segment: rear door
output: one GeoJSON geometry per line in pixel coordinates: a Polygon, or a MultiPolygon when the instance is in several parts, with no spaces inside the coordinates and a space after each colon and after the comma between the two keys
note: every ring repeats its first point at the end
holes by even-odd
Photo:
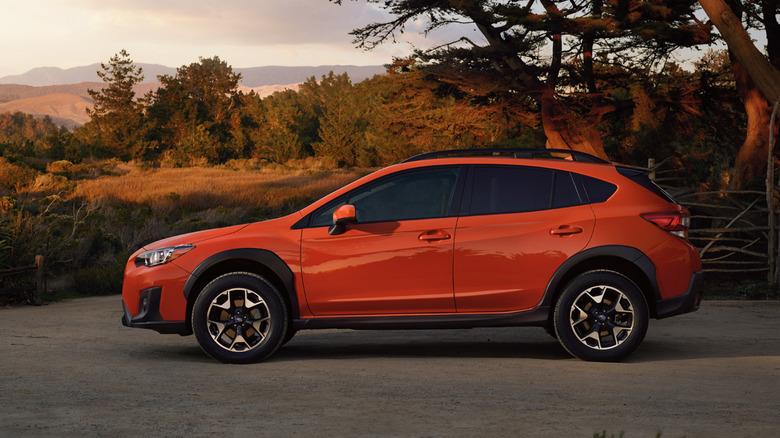
{"type": "Polygon", "coordinates": [[[454,246],[454,294],[458,312],[501,312],[523,310],[535,307],[540,302],[546,286],[553,273],[564,261],[584,248],[591,237],[595,221],[592,209],[583,200],[570,173],[549,169],[520,166],[495,166],[481,165],[475,167],[464,200],[464,214],[459,218],[454,246]]]}

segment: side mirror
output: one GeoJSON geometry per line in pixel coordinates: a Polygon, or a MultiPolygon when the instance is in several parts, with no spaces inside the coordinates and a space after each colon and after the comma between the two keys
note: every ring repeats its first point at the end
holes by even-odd
{"type": "Polygon", "coordinates": [[[346,224],[356,223],[356,217],[355,206],[348,204],[344,204],[335,210],[333,214],[333,225],[329,228],[328,233],[331,235],[338,235],[343,234],[346,230],[346,224]]]}

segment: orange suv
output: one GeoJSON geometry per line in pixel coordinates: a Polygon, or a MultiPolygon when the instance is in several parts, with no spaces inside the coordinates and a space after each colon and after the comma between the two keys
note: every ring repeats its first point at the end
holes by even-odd
{"type": "Polygon", "coordinates": [[[148,245],[132,255],[126,267],[123,286],[123,325],[185,335],[194,333],[202,349],[213,358],[230,363],[249,363],[266,359],[299,330],[331,328],[362,329],[416,329],[512,326],[541,326],[556,337],[569,353],[584,360],[617,361],[627,357],[643,340],[650,320],[698,310],[702,292],[701,260],[696,250],[686,239],[690,215],[638,169],[611,164],[593,156],[573,151],[518,149],[443,151],[419,155],[361,178],[297,212],[278,219],[175,236],[148,245]]]}

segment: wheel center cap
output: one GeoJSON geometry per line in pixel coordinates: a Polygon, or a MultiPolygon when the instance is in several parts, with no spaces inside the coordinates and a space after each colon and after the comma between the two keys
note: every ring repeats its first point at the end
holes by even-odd
{"type": "Polygon", "coordinates": [[[242,315],[236,315],[234,319],[235,322],[239,324],[244,322],[244,317],[243,319],[242,315]]]}
{"type": "Polygon", "coordinates": [[[607,319],[606,315],[602,314],[599,314],[597,317],[598,321],[604,323],[607,319]]]}

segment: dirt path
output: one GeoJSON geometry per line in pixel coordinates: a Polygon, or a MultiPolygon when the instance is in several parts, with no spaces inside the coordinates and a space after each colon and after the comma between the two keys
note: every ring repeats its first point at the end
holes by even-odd
{"type": "Polygon", "coordinates": [[[617,364],[586,363],[572,358],[540,328],[365,332],[332,330],[301,332],[268,362],[246,366],[222,365],[202,354],[193,337],[183,337],[121,327],[121,298],[114,296],[74,300],[45,306],[0,309],[0,437],[75,436],[401,436],[525,436],[588,437],[603,430],[616,436],[623,430],[626,438],[653,437],[660,431],[663,437],[780,437],[780,302],[706,302],[698,313],[652,322],[644,345],[625,362],[617,364]]]}

